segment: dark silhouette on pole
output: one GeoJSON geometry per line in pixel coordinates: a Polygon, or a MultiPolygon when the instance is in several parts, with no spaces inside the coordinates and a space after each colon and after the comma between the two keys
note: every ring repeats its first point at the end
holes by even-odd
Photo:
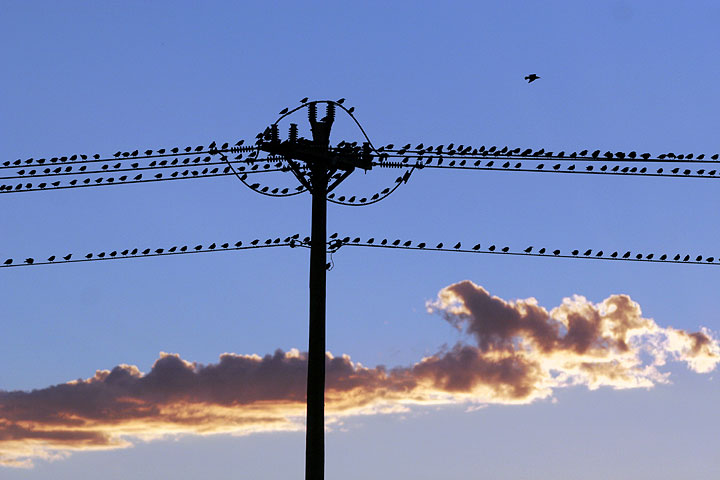
{"type": "MultiPolygon", "coordinates": [[[[326,338],[326,300],[327,210],[328,194],[358,167],[368,170],[371,168],[370,148],[368,143],[360,147],[330,148],[330,134],[337,106],[342,104],[343,99],[336,101],[307,102],[304,98],[300,108],[307,108],[313,140],[298,137],[297,124],[291,124],[287,141],[280,141],[277,122],[260,135],[259,148],[271,154],[283,156],[287,160],[290,170],[298,180],[312,194],[312,212],[310,268],[309,288],[310,292],[307,391],[306,451],[306,480],[324,480],[324,405],[326,338]],[[325,118],[317,119],[317,103],[326,103],[325,118]]],[[[281,119],[297,110],[283,109],[280,113],[281,119]]]]}
{"type": "Polygon", "coordinates": [[[306,462],[306,480],[322,480],[324,476],[324,401],[326,334],[326,251],[327,173],[325,165],[316,165],[311,169],[312,191],[312,217],[310,269],[309,335],[307,387],[306,462]]]}

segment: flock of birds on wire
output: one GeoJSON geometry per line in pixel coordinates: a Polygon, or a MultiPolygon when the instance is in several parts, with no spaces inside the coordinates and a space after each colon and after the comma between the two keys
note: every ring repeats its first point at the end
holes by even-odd
{"type": "MultiPolygon", "coordinates": [[[[342,237],[337,233],[332,233],[327,244],[327,253],[334,253],[344,246],[350,246],[430,251],[507,255],[567,258],[580,258],[600,260],[635,261],[662,263],[701,264],[720,265],[720,257],[698,255],[682,253],[670,254],[641,253],[632,251],[583,249],[565,250],[542,247],[528,246],[524,249],[514,250],[509,247],[492,244],[486,246],[480,243],[465,245],[461,242],[443,243],[430,243],[399,239],[391,240],[387,238],[377,239],[373,237],[364,240],[360,237],[342,237]]],[[[265,240],[255,239],[244,244],[243,241],[219,243],[191,245],[176,245],[166,248],[130,248],[119,250],[92,252],[82,255],[67,254],[63,255],[52,255],[43,260],[29,257],[17,262],[11,258],[7,258],[0,264],[0,268],[10,267],[94,261],[128,258],[136,258],[250,249],[273,247],[309,247],[312,242],[310,237],[300,238],[300,233],[285,237],[269,238],[265,240]]]]}
{"type": "MultiPolygon", "coordinates": [[[[290,171],[286,161],[281,157],[258,158],[258,146],[243,146],[242,140],[232,145],[228,144],[190,147],[150,150],[119,151],[105,159],[98,154],[91,155],[77,154],[59,157],[6,161],[0,165],[0,193],[5,193],[64,188],[197,178],[282,171],[290,171]],[[14,169],[13,175],[2,175],[2,169],[14,169]],[[54,180],[69,176],[77,177],[66,181],[54,180]],[[95,163],[103,163],[99,168],[93,168],[95,163]],[[31,183],[30,178],[42,181],[31,183]],[[139,160],[152,160],[144,164],[139,160]]],[[[704,155],[665,153],[654,157],[648,153],[590,150],[568,153],[551,151],[492,146],[488,148],[452,144],[426,147],[421,143],[414,147],[410,144],[397,148],[391,144],[375,149],[373,166],[405,169],[443,168],[493,170],[540,171],[562,173],[580,173],[717,178],[720,172],[720,154],[704,155]],[[670,166],[653,168],[642,163],[674,163],[670,166]],[[699,164],[701,168],[688,168],[688,163],[699,164]]],[[[366,196],[328,196],[328,200],[346,204],[370,204],[387,194],[392,188],[387,188],[381,192],[366,196]]],[[[279,196],[305,191],[302,187],[290,188],[273,188],[257,183],[245,183],[254,190],[279,196]]],[[[357,147],[357,142],[342,142],[335,147],[339,151],[357,147]]],[[[407,182],[408,173],[396,180],[396,184],[407,182]]]]}
{"type": "MultiPolygon", "coordinates": [[[[9,161],[0,164],[0,181],[21,180],[17,184],[0,183],[0,193],[5,193],[146,182],[234,175],[250,189],[268,196],[291,196],[307,191],[304,186],[276,188],[248,181],[249,174],[291,171],[288,159],[274,155],[259,159],[260,148],[268,133],[257,134],[255,146],[244,145],[243,139],[233,144],[212,142],[208,145],[125,151],[118,151],[111,156],[76,154],[66,156],[9,161]],[[84,176],[63,182],[52,177],[84,176]],[[3,176],[2,170],[14,169],[13,175],[3,176]],[[37,183],[27,181],[36,178],[44,180],[37,183]]],[[[649,153],[591,150],[572,152],[490,146],[477,148],[461,144],[426,146],[422,142],[414,147],[410,144],[400,147],[390,144],[372,149],[373,165],[384,168],[404,168],[405,172],[396,178],[395,185],[368,196],[328,194],[327,199],[333,203],[355,206],[371,205],[387,197],[408,180],[415,169],[434,168],[570,173],[695,177],[712,178],[720,174],[720,154],[677,154],[670,152],[654,156],[649,153]],[[674,163],[667,167],[651,168],[643,163],[674,163]],[[688,164],[700,165],[705,168],[689,169],[688,164]]],[[[434,246],[421,242],[382,239],[338,238],[335,233],[328,244],[329,251],[333,252],[345,245],[371,247],[495,254],[543,256],[676,263],[720,264],[720,258],[686,254],[662,255],[588,249],[566,252],[530,246],[520,251],[511,251],[509,247],[490,245],[485,248],[478,244],[464,250],[460,241],[450,247],[441,242],[434,246]]],[[[242,242],[217,244],[150,249],[127,249],[118,251],[91,253],[78,257],[69,254],[49,257],[44,261],[36,261],[32,256],[19,263],[10,258],[4,260],[0,267],[19,266],[206,252],[275,246],[308,246],[311,238],[300,239],[298,234],[283,239],[254,240],[245,246],[242,242]]],[[[340,142],[333,150],[344,154],[362,149],[357,142],[340,142]]],[[[344,108],[352,116],[354,108],[344,108]]],[[[331,103],[342,105],[343,99],[331,103]]],[[[340,180],[341,172],[332,176],[340,180]]],[[[301,104],[307,104],[308,98],[303,98],[301,104]]],[[[280,114],[288,114],[287,107],[280,114]]]]}

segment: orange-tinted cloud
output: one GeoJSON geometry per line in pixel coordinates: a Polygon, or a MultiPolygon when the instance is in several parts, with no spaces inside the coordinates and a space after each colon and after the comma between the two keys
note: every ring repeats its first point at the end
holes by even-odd
{"type": "MultiPolygon", "coordinates": [[[[554,389],[570,386],[627,388],[648,387],[667,381],[668,374],[659,370],[668,360],[685,362],[692,371],[711,372],[720,361],[720,346],[707,329],[692,333],[658,326],[653,320],[641,317],[640,307],[625,295],[614,295],[596,305],[576,296],[548,312],[533,299],[508,302],[492,296],[481,287],[466,280],[443,289],[427,309],[438,313],[472,340],[423,359],[413,365],[388,369],[384,367],[367,368],[345,356],[326,356],[326,408],[329,419],[362,413],[399,411],[413,405],[471,402],[478,404],[522,404],[551,396],[554,389]]],[[[32,391],[0,392],[0,466],[30,466],[36,458],[50,459],[65,456],[74,451],[130,447],[135,439],[150,439],[179,434],[248,433],[259,431],[303,429],[307,355],[294,350],[265,356],[222,354],[217,364],[203,365],[186,361],[174,354],[162,354],[146,375],[130,364],[96,372],[93,377],[32,391]]]]}

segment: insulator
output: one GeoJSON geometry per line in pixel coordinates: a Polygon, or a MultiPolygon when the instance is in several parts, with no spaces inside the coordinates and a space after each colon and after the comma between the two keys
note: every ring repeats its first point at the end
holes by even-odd
{"type": "Polygon", "coordinates": [[[328,103],[326,106],[326,115],[328,123],[332,123],[334,121],[335,115],[335,104],[333,103],[328,103]]]}
{"type": "Polygon", "coordinates": [[[273,143],[278,143],[279,141],[279,137],[278,128],[277,124],[273,124],[271,127],[271,136],[270,141],[273,143]]]}
{"type": "MultiPolygon", "coordinates": [[[[291,123],[289,129],[289,141],[292,143],[296,143],[298,139],[298,125],[294,123],[291,123]]],[[[314,107],[314,104],[311,104],[310,108],[314,107]]]]}
{"type": "Polygon", "coordinates": [[[308,104],[308,118],[311,124],[317,121],[317,105],[315,102],[311,102],[313,103],[308,104]]]}

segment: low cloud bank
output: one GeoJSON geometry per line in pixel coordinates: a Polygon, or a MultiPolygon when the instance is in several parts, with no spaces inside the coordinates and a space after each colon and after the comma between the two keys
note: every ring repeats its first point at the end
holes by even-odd
{"type": "MultiPolygon", "coordinates": [[[[428,309],[465,333],[468,340],[428,357],[411,366],[367,368],[345,356],[326,356],[326,410],[330,420],[350,415],[403,411],[412,405],[473,403],[478,404],[525,404],[551,396],[555,389],[580,385],[592,390],[605,386],[618,389],[648,387],[668,382],[669,373],[660,370],[668,361],[683,362],[695,373],[711,373],[720,361],[720,345],[707,329],[691,332],[657,325],[653,320],[642,317],[640,307],[626,295],[614,295],[595,305],[579,295],[548,311],[533,299],[504,301],[468,280],[442,288],[436,300],[427,304],[428,309]]],[[[305,353],[277,351],[265,357],[225,353],[216,364],[203,365],[183,360],[179,355],[162,353],[147,374],[132,365],[120,365],[110,370],[98,370],[93,377],[31,391],[0,391],[0,466],[31,467],[33,460],[63,458],[74,451],[131,447],[136,440],[150,440],[178,434],[249,434],[254,432],[303,430],[307,358],[305,353]]]]}

